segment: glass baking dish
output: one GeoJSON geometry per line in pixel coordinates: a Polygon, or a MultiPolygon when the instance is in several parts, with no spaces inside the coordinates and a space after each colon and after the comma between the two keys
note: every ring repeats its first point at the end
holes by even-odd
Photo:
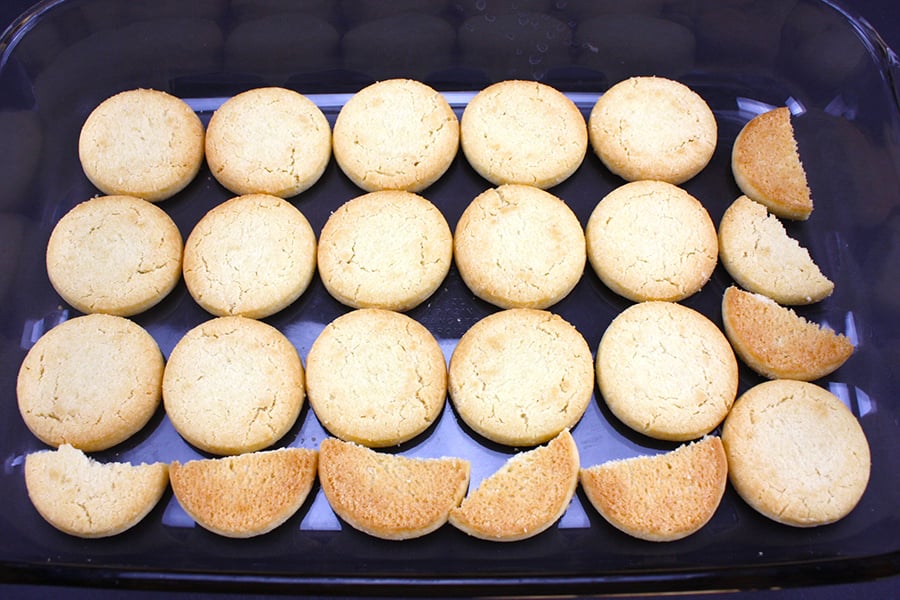
{"type": "MultiPolygon", "coordinates": [[[[897,482],[900,430],[897,365],[900,358],[900,166],[897,61],[873,30],[835,3],[813,0],[647,0],[622,4],[609,0],[433,0],[425,2],[230,0],[57,0],[39,3],[0,37],[0,136],[7,148],[0,159],[0,456],[0,578],[9,581],[137,587],[345,593],[536,594],[598,593],[760,588],[870,579],[900,573],[900,487],[897,482]],[[603,90],[627,76],[653,74],[683,81],[707,100],[717,117],[720,141],[709,167],[683,186],[706,206],[715,223],[739,193],[730,171],[730,146],[743,124],[764,109],[790,107],[816,207],[809,221],[786,225],[836,285],[832,297],[797,312],[849,335],[857,351],[842,368],[820,382],[849,405],[866,432],[872,451],[871,483],[857,508],[839,523],[809,530],[772,523],[745,505],[729,485],[716,515],[700,532],[680,541],[658,544],[631,539],[602,520],[579,490],[564,517],[551,529],[529,540],[504,545],[476,540],[448,526],[420,539],[397,543],[371,538],[339,522],[316,485],[298,514],[271,534],[248,540],[224,539],[193,525],[170,492],[140,525],[114,538],[87,541],[61,534],[41,519],[24,492],[24,455],[45,448],[23,424],[15,402],[16,373],[27,350],[46,329],[77,314],[52,291],[43,255],[52,227],[70,207],[98,193],[81,171],[77,153],[78,130],[93,106],[118,91],[142,86],[165,90],[186,100],[205,122],[226,98],[253,87],[279,85],[305,93],[321,107],[332,124],[346,98],[370,82],[393,77],[418,78],[444,93],[459,115],[475,91],[502,79],[534,79],[556,87],[573,99],[586,116],[603,90]]],[[[479,439],[458,420],[448,401],[438,422],[423,434],[391,451],[410,456],[458,456],[472,460],[472,489],[514,452],[479,439]]],[[[632,433],[611,415],[596,391],[587,412],[573,431],[584,466],[676,447],[632,433]]],[[[430,328],[449,358],[457,340],[474,322],[496,309],[474,298],[453,268],[439,291],[409,315],[430,328]]],[[[629,304],[606,288],[588,267],[574,291],[552,309],[577,327],[594,351],[609,321],[629,304]]],[[[266,320],[293,341],[303,359],[323,326],[348,310],[329,297],[318,277],[298,302],[266,320]]],[[[161,408],[145,429],[129,441],[95,456],[102,461],[183,461],[204,456],[179,438],[161,408]]],[[[209,317],[180,285],[161,304],[135,318],[168,354],[184,332],[209,317]]],[[[551,190],[571,206],[583,225],[601,197],[624,182],[608,172],[591,151],[573,177],[551,190]]],[[[452,227],[469,201],[488,187],[459,154],[447,174],[422,194],[440,208],[452,227]]],[[[186,236],[205,211],[232,196],[204,169],[183,192],[161,204],[186,236]]],[[[332,162],[316,186],[292,199],[318,233],[333,209],[360,193],[332,162]]],[[[683,302],[721,324],[720,297],[731,281],[720,265],[703,291],[683,302]]],[[[279,446],[317,447],[326,434],[308,407],[279,446]]],[[[740,392],[761,380],[742,365],[740,392]]]]}

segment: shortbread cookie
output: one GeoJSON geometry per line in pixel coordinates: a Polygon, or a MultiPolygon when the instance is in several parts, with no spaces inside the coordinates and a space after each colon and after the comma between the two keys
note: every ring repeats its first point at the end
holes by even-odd
{"type": "Polygon", "coordinates": [[[268,447],[284,436],[297,420],[305,397],[304,372],[300,358],[291,342],[275,328],[263,322],[242,317],[220,317],[200,324],[187,332],[172,350],[163,377],[163,400],[166,412],[176,431],[189,443],[204,451],[219,455],[237,454],[255,451],[268,447]]]}
{"type": "Polygon", "coordinates": [[[733,286],[725,290],[722,303],[722,315],[725,332],[739,357],[756,372],[771,379],[792,379],[810,381],[826,376],[841,366],[853,353],[854,347],[851,341],[846,337],[803,318],[790,309],[779,305],[768,297],[743,291],[733,286]]]}
{"type": "Polygon", "coordinates": [[[460,506],[450,510],[449,523],[471,536],[485,540],[505,542],[530,538],[548,529],[565,513],[577,488],[580,463],[578,450],[569,430],[564,430],[547,444],[513,456],[498,470],[483,480],[475,490],[469,493],[460,506]]]}
{"type": "Polygon", "coordinates": [[[294,196],[308,189],[320,179],[330,159],[332,146],[330,126],[324,114],[313,101],[298,92],[278,87],[263,87],[249,90],[231,97],[216,110],[210,119],[206,134],[205,151],[211,173],[225,188],[238,195],[263,193],[285,198],[294,196]]]}
{"type": "Polygon", "coordinates": [[[473,97],[464,110],[460,123],[461,147],[468,162],[480,175],[495,185],[512,183],[531,185],[544,189],[557,185],[571,176],[583,162],[588,144],[585,119],[575,104],[558,90],[536,81],[508,80],[488,86],[473,97]]]}
{"type": "Polygon", "coordinates": [[[78,148],[80,161],[87,178],[105,194],[134,196],[153,202],[167,199],[183,189],[198,173],[204,157],[204,126],[192,108],[181,99],[161,91],[146,89],[136,89],[119,93],[105,100],[91,112],[81,129],[78,148]]]}
{"type": "Polygon", "coordinates": [[[46,265],[51,284],[67,303],[83,313],[97,312],[122,316],[130,316],[145,311],[159,302],[171,292],[181,277],[183,242],[179,229],[165,211],[141,199],[128,196],[101,196],[78,204],[61,218],[51,233],[46,253],[46,265]]]}
{"type": "Polygon", "coordinates": [[[83,538],[99,538],[113,536],[126,531],[141,521],[159,502],[168,485],[168,471],[166,463],[158,463],[134,465],[127,463],[99,463],[68,444],[62,444],[58,450],[30,453],[25,460],[25,482],[28,495],[35,508],[46,521],[64,533],[83,538]]]}
{"type": "Polygon", "coordinates": [[[738,364],[728,340],[715,324],[702,314],[688,307],[673,302],[645,302],[628,307],[612,321],[602,337],[597,351],[596,368],[599,389],[608,407],[627,426],[647,436],[670,441],[685,441],[698,438],[711,432],[725,418],[733,403],[738,389],[738,364]]]}
{"type": "Polygon", "coordinates": [[[360,309],[343,315],[328,324],[312,345],[307,356],[307,381],[310,404],[321,424],[336,437],[371,447],[384,447],[400,444],[423,432],[438,418],[445,403],[447,378],[445,361],[441,348],[428,330],[418,322],[401,313],[380,309],[360,309]]]}
{"type": "Polygon", "coordinates": [[[431,202],[411,192],[386,190],[366,194],[348,201],[329,217],[320,233],[317,260],[320,275],[328,292],[342,303],[355,308],[379,308],[401,311],[410,310],[433,294],[444,280],[451,266],[453,249],[452,233],[443,215],[431,202]]]}
{"type": "Polygon", "coordinates": [[[581,278],[586,262],[584,233],[576,215],[561,199],[536,187],[516,184],[507,184],[485,191],[472,201],[460,217],[454,235],[454,258],[462,279],[476,296],[502,308],[547,308],[568,295],[581,278]]]}
{"type": "Polygon", "coordinates": [[[740,496],[754,509],[777,522],[799,527],[811,527],[835,522],[850,513],[862,496],[868,484],[871,465],[870,451],[864,431],[851,411],[833,394],[812,383],[790,380],[774,380],[757,385],[746,392],[737,400],[723,426],[722,437],[728,461],[730,481],[740,496]]]}
{"type": "Polygon", "coordinates": [[[717,126],[714,114],[704,99],[684,84],[661,77],[633,77],[613,85],[599,98],[592,110],[588,122],[590,141],[593,150],[610,171],[628,181],[645,180],[659,180],[674,184],[683,183],[698,174],[711,160],[717,141],[717,126]]]}
{"type": "Polygon", "coordinates": [[[183,269],[187,289],[196,302],[215,316],[237,315],[252,318],[263,318],[284,309],[300,297],[310,284],[316,268],[316,240],[314,231],[305,216],[289,202],[268,194],[251,194],[234,198],[213,208],[197,223],[185,243],[183,269]]]}
{"type": "Polygon", "coordinates": [[[769,214],[766,207],[744,196],[740,196],[724,213],[718,231],[720,256],[724,267],[739,285],[749,291],[765,295],[783,305],[801,305],[815,303],[827,297],[832,293],[834,285],[820,270],[806,249],[788,235],[783,225],[776,216],[769,214]]]}
{"type": "Polygon", "coordinates": [[[592,396],[594,376],[592,356],[586,341],[574,327],[559,316],[549,312],[531,309],[510,309],[492,314],[477,322],[462,336],[451,357],[449,368],[449,391],[452,402],[463,421],[477,433],[493,441],[510,446],[531,446],[548,441],[580,420],[592,396]]]}
{"type": "Polygon", "coordinates": [[[718,260],[718,244],[715,226],[704,206],[686,191],[674,185],[660,181],[639,181],[626,184],[612,191],[597,204],[588,221],[585,231],[588,257],[595,272],[604,284],[618,294],[634,301],[660,300],[665,301],[679,301],[699,291],[711,277],[718,260]]]}
{"type": "Polygon", "coordinates": [[[46,332],[27,353],[18,374],[17,387],[18,407],[27,426],[42,442],[55,447],[68,444],[87,452],[107,449],[129,438],[146,425],[159,406],[164,365],[163,357],[153,337],[137,324],[123,317],[100,314],[92,314],[68,320],[46,332]]]}
{"type": "Polygon", "coordinates": [[[735,180],[742,192],[753,200],[764,205],[775,215],[784,218],[806,220],[813,210],[813,202],[806,175],[799,156],[789,109],[783,106],[761,114],[749,121],[738,134],[733,145],[731,166],[735,180]]]}
{"type": "Polygon", "coordinates": [[[320,444],[320,459],[319,478],[325,496],[335,513],[357,530],[382,539],[401,540],[421,537],[436,530],[446,523],[451,509],[458,507],[468,489],[470,466],[468,461],[457,458],[408,458],[403,456],[378,452],[353,443],[327,438],[320,444]]]}
{"type": "Polygon", "coordinates": [[[459,143],[459,122],[448,102],[440,93],[423,83],[408,79],[390,79],[372,84],[353,95],[342,108],[335,123],[333,135],[334,153],[338,166],[356,185],[367,191],[394,189],[418,192],[436,182],[446,171],[455,158],[459,143]]]}
{"type": "Polygon", "coordinates": [[[221,458],[193,460],[182,464],[175,460],[168,467],[173,491],[181,507],[202,527],[219,535],[235,538],[248,538],[268,533],[281,525],[297,512],[306,499],[315,481],[317,469],[317,450],[302,448],[284,448],[275,450],[249,453],[221,458]]]}
{"type": "Polygon", "coordinates": [[[601,516],[618,529],[632,536],[643,540],[661,542],[678,540],[697,532],[712,518],[720,503],[726,487],[728,472],[725,452],[720,438],[712,436],[662,454],[611,461],[580,470],[580,483],[588,499],[601,516]]]}

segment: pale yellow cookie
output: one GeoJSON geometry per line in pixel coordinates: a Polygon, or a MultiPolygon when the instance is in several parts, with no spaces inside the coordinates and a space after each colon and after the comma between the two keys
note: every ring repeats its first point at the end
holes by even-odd
{"type": "Polygon", "coordinates": [[[328,292],[342,303],[355,308],[379,308],[401,311],[412,309],[433,294],[444,280],[451,266],[453,249],[452,233],[443,215],[431,202],[411,192],[386,190],[369,193],[350,200],[331,214],[320,233],[317,258],[319,273],[328,292]]]}
{"type": "Polygon", "coordinates": [[[310,404],[321,424],[336,437],[371,447],[384,447],[400,444],[423,432],[439,417],[445,403],[447,374],[444,356],[436,340],[424,326],[404,314],[381,309],[360,309],[343,315],[328,324],[311,346],[307,358],[307,383],[310,404]]]}
{"type": "Polygon", "coordinates": [[[592,356],[586,341],[574,327],[559,316],[545,311],[530,309],[510,309],[495,313],[475,323],[462,337],[453,352],[449,367],[449,390],[451,399],[462,420],[480,435],[499,443],[512,446],[533,446],[547,441],[578,422],[586,409],[593,392],[594,376],[592,356]]]}
{"type": "Polygon", "coordinates": [[[498,470],[483,480],[475,490],[469,493],[460,506],[450,510],[449,523],[471,536],[490,541],[508,542],[531,538],[548,529],[565,513],[577,488],[580,463],[578,450],[574,440],[568,430],[564,430],[545,445],[514,455],[498,470]]]}
{"type": "Polygon", "coordinates": [[[573,101],[554,88],[536,81],[508,80],[488,86],[471,99],[463,113],[460,125],[460,144],[467,161],[484,178],[496,185],[512,183],[530,185],[544,189],[557,185],[571,176],[581,164],[585,156],[588,144],[585,119],[573,101]]]}
{"type": "Polygon", "coordinates": [[[237,315],[252,318],[262,318],[273,314],[292,304],[308,287],[316,269],[316,240],[314,231],[305,216],[292,204],[278,197],[265,194],[251,194],[234,198],[213,208],[198,222],[189,235],[184,248],[183,272],[187,289],[196,302],[215,316],[237,315]]]}
{"type": "Polygon", "coordinates": [[[70,535],[85,538],[99,538],[117,535],[135,526],[156,506],[167,488],[168,470],[166,463],[158,463],[134,465],[127,463],[99,463],[66,443],[54,451],[39,451],[26,456],[24,469],[26,489],[30,500],[44,519],[56,528],[70,535]]]}
{"type": "Polygon", "coordinates": [[[735,180],[742,192],[753,200],[763,204],[775,215],[784,218],[806,220],[813,210],[813,203],[805,172],[800,159],[788,108],[780,107],[754,117],[740,131],[733,144],[731,165],[735,180]]]}
{"type": "Polygon", "coordinates": [[[163,400],[166,412],[174,428],[186,441],[204,451],[220,455],[238,454],[267,448],[283,437],[297,420],[305,397],[304,372],[300,358],[291,342],[275,328],[263,322],[242,317],[220,317],[200,324],[187,332],[172,350],[163,377],[163,400]]]}
{"type": "Polygon", "coordinates": [[[389,79],[369,85],[352,96],[341,109],[334,126],[333,137],[334,153],[338,166],[359,187],[367,191],[394,189],[418,192],[431,185],[443,175],[455,158],[459,143],[459,121],[446,99],[438,92],[426,84],[410,79],[389,79]]]}
{"type": "Polygon", "coordinates": [[[665,301],[679,301],[699,291],[711,277],[718,260],[718,244],[715,226],[704,206],[686,191],[674,185],[660,181],[637,181],[616,188],[599,202],[590,216],[585,231],[588,257],[595,272],[604,284],[618,294],[634,301],[660,300],[665,301]]]}
{"type": "Polygon", "coordinates": [[[790,236],[776,216],[769,214],[766,207],[744,196],[740,196],[724,213],[718,231],[720,256],[724,267],[739,285],[749,291],[765,295],[783,305],[802,305],[817,302],[831,295],[835,286],[821,271],[806,249],[790,236]]]}
{"type": "Polygon", "coordinates": [[[832,393],[812,383],[790,380],[775,380],[760,384],[748,390],[737,400],[723,426],[722,435],[729,466],[729,478],[736,491],[754,509],[776,522],[799,527],[811,527],[835,522],[850,513],[863,495],[868,483],[871,466],[870,452],[865,433],[853,413],[832,393]]]}
{"type": "Polygon", "coordinates": [[[747,365],[760,374],[771,379],[793,379],[811,381],[826,376],[841,366],[853,353],[854,347],[851,341],[846,337],[803,318],[790,309],[779,305],[768,297],[744,291],[732,286],[725,290],[722,303],[722,315],[725,332],[738,355],[747,365]]]}
{"type": "Polygon", "coordinates": [[[55,447],[65,443],[87,452],[107,449],[129,438],[146,425],[159,406],[164,363],[162,355],[153,337],[136,323],[122,317],[102,314],[92,314],[68,320],[48,331],[29,350],[19,370],[17,382],[18,407],[26,425],[42,442],[55,447]]]}
{"type": "Polygon", "coordinates": [[[213,114],[207,128],[205,146],[206,158],[213,176],[226,188],[236,194],[268,194],[284,198],[292,197],[308,189],[320,179],[330,159],[332,146],[330,125],[320,108],[307,97],[295,91],[277,87],[263,87],[249,90],[227,99],[213,114]]]}
{"type": "Polygon", "coordinates": [[[356,529],[381,539],[400,540],[421,537],[436,530],[446,523],[451,510],[459,505],[468,490],[470,467],[469,461],[456,458],[423,459],[378,452],[353,443],[327,437],[320,445],[319,480],[326,498],[337,515],[356,529]]]}
{"type": "Polygon", "coordinates": [[[738,364],[728,340],[713,322],[697,311],[674,302],[645,302],[628,307],[612,321],[603,335],[598,348],[596,362],[597,381],[604,400],[614,415],[630,428],[650,437],[672,441],[685,441],[702,437],[717,427],[728,413],[734,401],[738,386],[738,364]]]}
{"type": "Polygon", "coordinates": [[[182,464],[175,460],[169,466],[169,474],[173,491],[180,505],[200,526],[219,535],[235,538],[248,538],[265,534],[280,526],[297,512],[306,499],[315,481],[317,469],[317,450],[292,447],[213,459],[193,460],[182,464]]]}
{"type": "Polygon", "coordinates": [[[183,244],[180,231],[172,220],[162,209],[141,199],[128,196],[101,196],[78,204],[63,216],[52,231],[46,251],[46,265],[51,284],[67,303],[83,313],[103,313],[124,316],[135,315],[156,305],[174,289],[181,276],[183,244]]]}
{"type": "Polygon", "coordinates": [[[726,487],[728,474],[727,461],[720,437],[710,436],[662,454],[617,460],[582,469],[579,477],[582,488],[590,502],[603,518],[618,529],[632,536],[643,540],[661,542],[678,540],[697,532],[712,518],[720,503],[726,487]]]}
{"type": "Polygon", "coordinates": [[[507,184],[485,191],[472,201],[459,219],[454,236],[454,259],[463,281],[476,296],[502,308],[548,308],[568,295],[581,278],[586,262],[584,233],[574,212],[559,198],[536,187],[517,184],[507,184]]]}
{"type": "Polygon", "coordinates": [[[599,98],[592,110],[588,122],[590,141],[593,150],[610,171],[628,181],[645,180],[659,180],[674,184],[683,183],[698,174],[711,160],[717,141],[717,126],[714,114],[704,99],[684,84],[663,77],[632,77],[614,85],[599,98]]]}
{"type": "Polygon", "coordinates": [[[204,157],[204,126],[191,107],[181,99],[161,91],[146,89],[135,89],[119,93],[105,100],[90,113],[81,130],[78,144],[79,158],[86,176],[99,189],[107,195],[130,195],[154,202],[167,199],[183,189],[198,173],[204,157]]]}

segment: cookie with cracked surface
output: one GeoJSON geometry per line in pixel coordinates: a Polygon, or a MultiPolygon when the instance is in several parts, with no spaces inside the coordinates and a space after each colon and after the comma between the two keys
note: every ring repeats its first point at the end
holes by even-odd
{"type": "Polygon", "coordinates": [[[368,192],[389,189],[419,192],[436,182],[447,170],[455,158],[459,144],[459,121],[446,99],[438,92],[426,84],[410,79],[388,79],[367,86],[352,96],[341,109],[335,122],[333,134],[334,156],[339,167],[357,186],[368,192]]]}
{"type": "Polygon", "coordinates": [[[404,314],[383,309],[365,308],[346,313],[328,324],[313,343],[307,356],[307,382],[310,405],[323,426],[336,437],[370,447],[385,447],[400,444],[423,432],[439,417],[445,401],[447,376],[444,356],[436,340],[424,326],[404,314]]]}
{"type": "Polygon", "coordinates": [[[789,109],[783,106],[758,115],[746,123],[735,139],[732,150],[731,166],[735,180],[742,192],[753,200],[764,205],[774,214],[782,218],[806,220],[813,210],[813,202],[804,169],[798,151],[789,109]]]}
{"type": "Polygon", "coordinates": [[[735,403],[723,426],[722,437],[729,465],[729,478],[736,491],[751,507],[772,520],[795,527],[811,527],[828,524],[841,519],[851,512],[861,498],[868,484],[871,466],[871,456],[865,433],[853,413],[832,393],[812,383],[790,380],[775,380],[762,383],[746,391],[735,403]]]}
{"type": "Polygon", "coordinates": [[[467,161],[483,177],[495,185],[510,184],[524,184],[544,189],[552,187],[568,179],[582,163],[588,146],[586,121],[574,102],[553,87],[535,81],[507,80],[490,85],[476,94],[466,106],[460,121],[460,144],[467,161]]]}
{"type": "Polygon", "coordinates": [[[850,358],[854,350],[852,342],[845,336],[807,320],[765,296],[744,291],[732,286],[724,292],[722,303],[722,315],[725,333],[740,358],[756,372],[771,379],[792,379],[812,381],[830,374],[850,358]]]}
{"type": "Polygon", "coordinates": [[[686,441],[705,436],[721,423],[733,404],[738,388],[738,363],[728,340],[715,324],[699,312],[677,303],[652,301],[632,305],[613,319],[602,337],[597,350],[596,365],[597,381],[604,400],[615,416],[633,430],[653,438],[672,441],[686,441]]]}
{"type": "Polygon", "coordinates": [[[85,174],[92,183],[105,194],[135,196],[151,202],[162,201],[174,195],[188,185],[198,173],[203,161],[205,132],[202,122],[190,106],[181,99],[161,91],[148,89],[137,89],[121,92],[103,101],[89,115],[81,128],[78,145],[79,158],[85,174]]]}
{"type": "Polygon", "coordinates": [[[27,353],[18,373],[17,386],[18,407],[25,423],[35,436],[47,444],[56,447],[66,443],[87,452],[104,450],[126,440],[146,425],[159,406],[164,365],[164,359],[153,337],[139,325],[123,317],[101,314],[92,314],[67,320],[46,332],[27,353]]]}
{"type": "Polygon", "coordinates": [[[533,446],[547,441],[578,422],[586,409],[593,392],[594,372],[590,349],[581,334],[569,323],[559,316],[546,311],[525,308],[500,311],[478,321],[462,336],[451,357],[449,368],[449,391],[452,402],[463,421],[477,433],[497,443],[512,446],[533,446]]]}
{"type": "Polygon", "coordinates": [[[284,309],[301,296],[311,282],[316,266],[316,240],[314,231],[305,216],[292,204],[275,196],[264,194],[250,194],[230,199],[209,211],[194,227],[185,243],[183,265],[183,272],[187,289],[196,302],[215,316],[244,316],[250,318],[263,318],[284,309]]]}
{"type": "Polygon", "coordinates": [[[219,535],[234,538],[247,538],[262,535],[276,529],[296,513],[306,499],[314,483],[317,470],[317,450],[291,447],[219,458],[193,460],[182,464],[175,460],[169,466],[169,475],[174,494],[182,508],[202,527],[219,535]]]}
{"type": "Polygon", "coordinates": [[[278,330],[263,322],[242,317],[218,317],[202,323],[187,332],[172,350],[163,375],[163,401],[166,412],[176,431],[189,443],[204,451],[219,455],[230,455],[256,451],[270,446],[285,435],[297,420],[305,398],[304,372],[300,357],[291,342],[278,330]]]}
{"type": "Polygon", "coordinates": [[[319,479],[328,503],[338,516],[357,530],[382,539],[401,540],[421,537],[435,531],[447,522],[450,510],[459,505],[468,490],[470,467],[469,461],[453,457],[433,458],[412,458],[375,451],[360,445],[328,437],[320,445],[319,479]]]}
{"type": "Polygon", "coordinates": [[[39,451],[26,456],[24,469],[26,489],[30,500],[41,516],[54,527],[70,535],[85,538],[100,538],[114,536],[136,526],[158,503],[168,485],[168,466],[164,463],[157,463],[134,465],[127,463],[100,463],[67,444],[63,444],[56,450],[39,451]]]}
{"type": "Polygon", "coordinates": [[[580,463],[578,449],[569,431],[565,428],[545,445],[514,455],[496,471],[483,480],[475,490],[469,493],[460,505],[450,511],[449,523],[471,536],[489,541],[508,542],[531,538],[548,529],[561,518],[567,509],[577,488],[580,463]]]}
{"type": "Polygon", "coordinates": [[[507,184],[483,192],[472,201],[459,219],[454,236],[454,259],[464,282],[476,296],[501,308],[548,308],[568,295],[581,278],[586,262],[584,232],[574,212],[559,198],[537,187],[515,184],[507,184]]]}
{"type": "Polygon", "coordinates": [[[634,301],[679,301],[699,291],[711,277],[718,260],[718,243],[715,225],[703,205],[685,190],[663,181],[637,181],[618,187],[603,198],[592,212],[585,229],[588,257],[595,272],[604,284],[619,295],[634,301]]]}
{"type": "Polygon", "coordinates": [[[711,160],[717,141],[717,126],[714,114],[704,99],[684,84],[662,77],[633,77],[613,85],[596,102],[588,118],[589,138],[593,150],[610,171],[628,181],[647,180],[659,180],[678,185],[690,179],[700,172],[711,160]]]}
{"type": "Polygon", "coordinates": [[[100,196],[78,204],[63,216],[51,232],[46,252],[46,265],[51,284],[67,303],[83,313],[103,313],[121,316],[131,316],[147,310],[165,298],[175,287],[181,276],[183,245],[180,231],[164,210],[139,198],[127,196],[100,196]]]}
{"type": "Polygon", "coordinates": [[[453,242],[450,228],[440,211],[428,200],[412,192],[386,190],[364,194],[345,203],[328,218],[319,237],[317,260],[320,276],[329,293],[344,304],[356,308],[380,308],[399,311],[412,309],[433,294],[444,280],[452,263],[453,242]]]}
{"type": "Polygon", "coordinates": [[[776,216],[769,213],[765,206],[745,196],[739,196],[724,213],[718,231],[720,256],[724,267],[739,285],[749,291],[767,296],[783,305],[803,305],[818,302],[831,295],[835,286],[821,271],[806,249],[790,236],[776,216]]]}
{"type": "Polygon", "coordinates": [[[709,436],[666,453],[610,461],[580,470],[579,479],[583,490],[592,505],[605,520],[618,529],[634,537],[649,541],[663,542],[681,539],[699,531],[712,518],[720,503],[727,485],[728,467],[723,445],[719,437],[709,436]]]}
{"type": "Polygon", "coordinates": [[[313,186],[323,174],[331,157],[332,145],[330,126],[324,114],[315,103],[303,94],[279,87],[265,87],[248,90],[226,100],[213,114],[208,124],[205,145],[206,156],[211,172],[220,184],[235,194],[268,194],[284,198],[293,197],[313,186]]]}

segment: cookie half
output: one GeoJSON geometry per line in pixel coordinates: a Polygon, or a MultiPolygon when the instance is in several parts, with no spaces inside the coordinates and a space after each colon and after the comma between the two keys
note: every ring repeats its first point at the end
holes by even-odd
{"type": "Polygon", "coordinates": [[[100,196],[77,205],[63,216],[52,231],[46,251],[46,265],[51,284],[67,303],[83,313],[103,313],[121,316],[131,316],[147,310],[158,303],[172,291],[181,277],[183,243],[179,229],[165,211],[141,199],[129,196],[100,196]]]}
{"type": "Polygon", "coordinates": [[[26,425],[43,443],[56,447],[66,443],[87,452],[104,450],[126,440],[146,425],[159,406],[164,365],[163,357],[153,337],[137,324],[123,317],[101,314],[92,314],[67,320],[46,332],[28,352],[19,370],[17,382],[18,407],[26,425]]]}
{"type": "Polygon", "coordinates": [[[685,190],[663,181],[638,181],[626,184],[612,191],[600,201],[592,212],[585,229],[588,257],[595,272],[604,284],[618,294],[634,301],[679,301],[699,291],[711,277],[718,260],[718,242],[715,226],[704,206],[685,190]]]}
{"type": "Polygon", "coordinates": [[[174,195],[190,183],[198,173],[203,161],[205,131],[202,123],[191,107],[181,99],[161,91],[148,89],[136,89],[122,92],[105,100],[92,111],[82,126],[78,144],[79,158],[87,178],[105,194],[135,196],[151,202],[161,201],[174,195]]]}
{"type": "Polygon", "coordinates": [[[297,512],[307,497],[315,481],[317,469],[317,450],[302,448],[284,448],[275,450],[249,453],[221,458],[193,460],[182,464],[175,460],[169,466],[169,475],[174,494],[182,508],[202,527],[219,535],[235,538],[248,538],[268,533],[281,525],[297,512]]]}
{"type": "Polygon", "coordinates": [[[564,430],[547,444],[513,456],[498,470],[483,480],[475,490],[470,492],[459,506],[450,511],[449,522],[469,535],[484,540],[506,542],[530,538],[548,529],[565,513],[577,488],[580,463],[577,445],[568,430],[564,430]]]}
{"type": "Polygon", "coordinates": [[[678,540],[697,532],[711,519],[718,507],[724,494],[728,475],[727,461],[720,437],[710,436],[662,454],[611,461],[581,470],[579,477],[582,488],[590,502],[603,518],[619,530],[639,539],[661,542],[678,540]]]}
{"type": "Polygon", "coordinates": [[[56,528],[70,535],[85,538],[99,538],[113,536],[126,531],[138,523],[157,505],[168,485],[168,466],[164,463],[132,465],[128,463],[99,463],[66,443],[54,451],[41,451],[27,455],[25,461],[25,483],[29,498],[42,517],[56,528]]]}
{"type": "Polygon", "coordinates": [[[483,192],[472,201],[460,217],[454,235],[454,259],[464,282],[476,296],[501,308],[548,308],[568,295],[581,278],[586,262],[584,233],[574,212],[559,198],[536,187],[509,183],[483,192]]]}
{"type": "Polygon", "coordinates": [[[737,400],[723,426],[722,437],[728,459],[730,480],[740,496],[758,512],[780,523],[800,527],[812,527],[835,522],[850,513],[861,498],[868,484],[871,466],[870,450],[865,434],[856,418],[836,396],[812,383],[789,380],[775,380],[760,384],[748,390],[737,400]]]}
{"type": "Polygon", "coordinates": [[[382,539],[397,540],[417,538],[433,532],[447,522],[450,511],[460,504],[468,488],[470,469],[469,462],[458,458],[444,458],[424,459],[377,452],[354,443],[328,438],[321,442],[319,477],[324,494],[335,513],[357,530],[382,539]]]}

